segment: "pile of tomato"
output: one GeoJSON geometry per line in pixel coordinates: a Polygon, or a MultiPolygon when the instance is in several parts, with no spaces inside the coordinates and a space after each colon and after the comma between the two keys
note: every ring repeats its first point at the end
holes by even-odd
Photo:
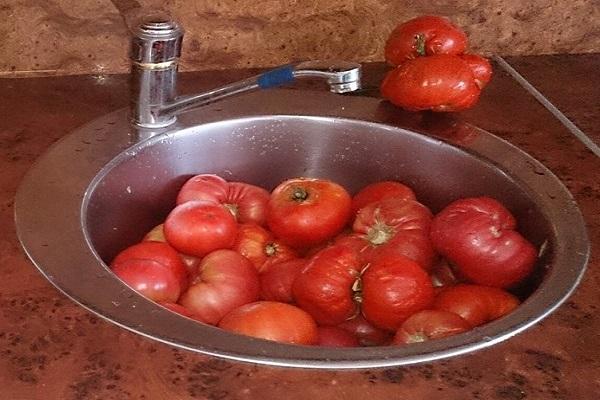
{"type": "Polygon", "coordinates": [[[492,67],[488,60],[477,54],[467,54],[468,40],[464,31],[442,16],[428,16],[418,17],[397,26],[390,35],[385,46],[385,60],[395,68],[387,74],[381,85],[381,94],[392,103],[409,111],[428,110],[445,112],[466,110],[476,104],[482,90],[490,80],[492,75],[492,67]]]}
{"type": "Polygon", "coordinates": [[[537,255],[536,248],[517,231],[515,218],[500,202],[488,197],[457,199],[435,215],[419,201],[410,187],[395,181],[380,181],[366,186],[352,196],[343,186],[329,180],[314,178],[295,178],[284,181],[271,191],[244,182],[229,182],[216,175],[202,174],[191,178],[180,188],[175,206],[162,224],[147,233],[142,241],[121,251],[111,263],[112,270],[128,285],[150,299],[184,316],[240,334],[292,344],[335,346],[397,345],[439,338],[463,332],[509,313],[518,306],[519,300],[507,290],[524,281],[531,274],[537,255]]]}

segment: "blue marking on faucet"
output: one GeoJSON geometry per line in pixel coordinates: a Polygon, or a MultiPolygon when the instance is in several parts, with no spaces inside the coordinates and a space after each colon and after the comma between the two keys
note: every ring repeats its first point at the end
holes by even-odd
{"type": "Polygon", "coordinates": [[[259,88],[265,89],[275,87],[287,83],[294,81],[294,71],[293,67],[288,65],[283,67],[272,70],[264,73],[258,76],[257,81],[259,88]]]}

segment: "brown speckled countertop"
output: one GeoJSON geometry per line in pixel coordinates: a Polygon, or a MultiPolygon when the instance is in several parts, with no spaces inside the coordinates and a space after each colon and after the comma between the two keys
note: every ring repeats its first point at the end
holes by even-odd
{"type": "MultiPolygon", "coordinates": [[[[491,348],[457,358],[417,366],[363,371],[313,371],[273,368],[224,361],[176,349],[141,337],[108,323],[71,302],[55,289],[39,274],[20,249],[13,224],[13,199],[20,180],[34,161],[54,142],[77,126],[127,104],[127,78],[123,76],[87,76],[18,79],[0,79],[0,223],[3,227],[0,242],[0,399],[14,400],[95,399],[323,399],[489,399],[508,400],[531,399],[596,399],[600,390],[600,256],[600,160],[575,139],[566,129],[505,74],[498,72],[477,107],[460,117],[513,142],[544,163],[564,182],[574,195],[584,215],[592,244],[592,256],[584,279],[574,295],[552,315],[524,333],[491,348]]],[[[572,56],[543,56],[514,58],[509,61],[594,139],[600,143],[600,85],[600,54],[572,56]]],[[[225,71],[183,74],[181,85],[189,91],[209,87],[248,75],[251,71],[225,71]]],[[[383,66],[376,64],[367,67],[367,80],[374,84],[382,78],[383,66]]]]}

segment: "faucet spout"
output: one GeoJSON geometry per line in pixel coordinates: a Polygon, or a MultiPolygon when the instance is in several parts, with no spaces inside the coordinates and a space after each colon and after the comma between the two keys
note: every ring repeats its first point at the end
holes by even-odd
{"type": "Polygon", "coordinates": [[[254,90],[270,88],[293,82],[294,80],[309,78],[326,80],[331,92],[341,94],[361,89],[361,64],[342,61],[307,61],[283,66],[249,78],[198,94],[187,96],[176,96],[176,88],[177,68],[183,34],[181,28],[174,22],[165,17],[154,16],[143,20],[134,33],[131,52],[132,68],[132,86],[131,107],[132,121],[135,126],[142,128],[164,128],[174,123],[178,114],[184,111],[218,101],[231,96],[254,90]]]}
{"type": "Polygon", "coordinates": [[[357,63],[345,62],[338,62],[308,61],[296,64],[283,66],[252,77],[225,85],[221,87],[194,95],[178,97],[172,101],[165,104],[155,111],[160,118],[170,118],[184,111],[216,102],[231,96],[259,89],[266,89],[293,82],[297,79],[310,78],[325,79],[331,92],[341,94],[360,89],[360,83],[361,65],[357,63]]]}

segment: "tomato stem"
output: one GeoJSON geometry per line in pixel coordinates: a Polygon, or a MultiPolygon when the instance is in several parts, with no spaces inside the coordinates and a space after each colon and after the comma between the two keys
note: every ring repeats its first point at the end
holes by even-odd
{"type": "Polygon", "coordinates": [[[353,293],[352,295],[353,301],[357,304],[361,304],[362,302],[362,279],[359,277],[357,277],[353,284],[351,288],[353,293]]]}
{"type": "Polygon", "coordinates": [[[426,56],[425,41],[425,35],[423,34],[419,34],[415,35],[415,49],[418,56],[426,56]]]}
{"type": "Polygon", "coordinates": [[[292,193],[292,200],[299,202],[305,201],[308,197],[308,193],[304,188],[300,187],[294,187],[292,193]]]}
{"type": "Polygon", "coordinates": [[[269,257],[270,257],[274,256],[277,252],[277,245],[274,243],[269,243],[265,245],[265,254],[269,257]]]}
{"type": "Polygon", "coordinates": [[[374,224],[372,228],[368,230],[367,235],[367,240],[374,245],[381,245],[387,243],[394,235],[394,230],[390,227],[384,224],[374,224]]]}
{"type": "Polygon", "coordinates": [[[238,216],[238,208],[236,204],[230,203],[223,203],[223,205],[233,216],[236,220],[237,222],[238,216]]]}

